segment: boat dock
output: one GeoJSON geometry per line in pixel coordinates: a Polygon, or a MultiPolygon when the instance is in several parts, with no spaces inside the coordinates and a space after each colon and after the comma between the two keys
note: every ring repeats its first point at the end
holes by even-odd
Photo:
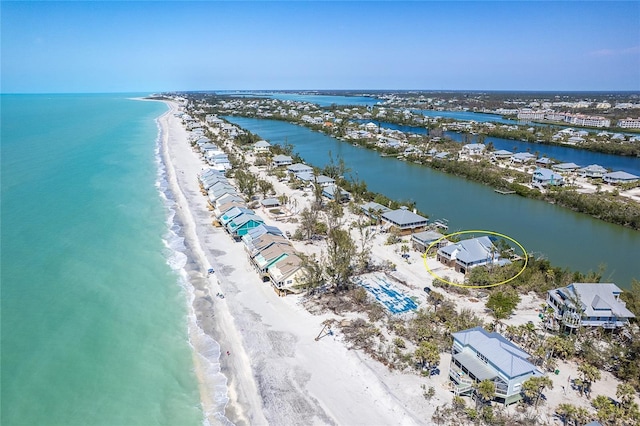
{"type": "Polygon", "coordinates": [[[504,190],[494,189],[495,192],[500,194],[502,195],[506,195],[515,194],[516,192],[517,191],[509,190],[504,190]]]}

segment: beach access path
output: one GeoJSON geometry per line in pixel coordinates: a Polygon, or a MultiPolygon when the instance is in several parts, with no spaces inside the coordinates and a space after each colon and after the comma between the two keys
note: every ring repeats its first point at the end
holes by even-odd
{"type": "MultiPolygon", "coordinates": [[[[176,116],[176,103],[167,102],[171,110],[159,120],[165,136],[163,147],[170,186],[175,193],[178,211],[185,226],[185,244],[195,256],[188,261],[198,266],[191,269],[203,272],[189,277],[197,290],[193,305],[200,327],[221,345],[222,372],[228,377],[229,401],[225,415],[235,424],[269,424],[292,425],[333,424],[427,424],[436,405],[445,403],[436,399],[427,404],[419,387],[425,381],[418,376],[392,372],[360,352],[347,350],[339,333],[314,341],[328,315],[312,315],[298,303],[299,298],[279,298],[269,284],[262,282],[251,266],[241,243],[236,243],[220,228],[213,227],[211,213],[198,185],[197,175],[205,166],[189,145],[186,131],[176,116]],[[212,266],[216,273],[207,277],[205,272],[212,266]],[[224,300],[214,296],[220,292],[225,295],[224,300]]],[[[202,386],[202,398],[205,414],[211,397],[202,386]]],[[[196,363],[196,374],[205,374],[196,363]]],[[[220,422],[211,417],[212,425],[220,422]]]]}

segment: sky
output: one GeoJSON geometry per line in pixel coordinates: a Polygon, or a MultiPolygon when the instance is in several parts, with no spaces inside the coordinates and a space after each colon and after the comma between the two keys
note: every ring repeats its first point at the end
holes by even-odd
{"type": "Polygon", "coordinates": [[[16,2],[3,0],[0,4],[1,66],[0,93],[144,92],[199,90],[320,90],[324,89],[391,90],[495,90],[606,91],[619,90],[640,91],[640,1],[612,2],[485,1],[461,2],[413,1],[343,1],[175,2],[169,1],[115,2],[16,2]]]}

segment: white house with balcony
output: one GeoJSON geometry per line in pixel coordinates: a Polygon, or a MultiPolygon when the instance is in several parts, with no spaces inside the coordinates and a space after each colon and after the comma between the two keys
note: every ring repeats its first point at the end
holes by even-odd
{"type": "Polygon", "coordinates": [[[636,316],[626,308],[626,303],[619,298],[622,291],[618,286],[612,283],[573,283],[565,287],[547,291],[547,304],[554,312],[552,318],[548,320],[547,327],[554,328],[576,329],[582,326],[587,327],[602,327],[606,329],[615,329],[627,325],[630,319],[636,316]]]}
{"type": "Polygon", "coordinates": [[[494,401],[507,405],[519,401],[522,397],[521,392],[523,383],[532,376],[543,376],[542,372],[529,361],[530,355],[500,334],[495,332],[490,333],[481,327],[476,327],[451,334],[453,338],[452,357],[449,372],[449,376],[452,382],[454,394],[458,396],[463,395],[474,396],[475,392],[474,384],[486,380],[493,381],[495,388],[494,401]]]}

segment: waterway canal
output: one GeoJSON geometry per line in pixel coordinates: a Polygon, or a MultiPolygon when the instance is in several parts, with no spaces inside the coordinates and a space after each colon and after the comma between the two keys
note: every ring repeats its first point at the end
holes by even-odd
{"type": "Polygon", "coordinates": [[[327,164],[330,150],[335,157],[340,156],[351,170],[351,175],[365,181],[370,190],[382,193],[393,199],[415,201],[419,209],[429,215],[432,220],[443,218],[449,219],[450,231],[476,229],[489,230],[506,234],[519,241],[530,252],[543,255],[556,265],[586,272],[597,269],[600,264],[607,264],[604,280],[614,282],[623,287],[629,288],[632,277],[640,280],[640,263],[637,258],[640,251],[640,232],[601,221],[542,201],[532,200],[512,195],[498,195],[492,188],[393,158],[382,158],[377,152],[349,144],[297,125],[279,121],[236,117],[225,117],[230,121],[273,143],[283,143],[286,139],[309,164],[321,167],[327,164]]]}

